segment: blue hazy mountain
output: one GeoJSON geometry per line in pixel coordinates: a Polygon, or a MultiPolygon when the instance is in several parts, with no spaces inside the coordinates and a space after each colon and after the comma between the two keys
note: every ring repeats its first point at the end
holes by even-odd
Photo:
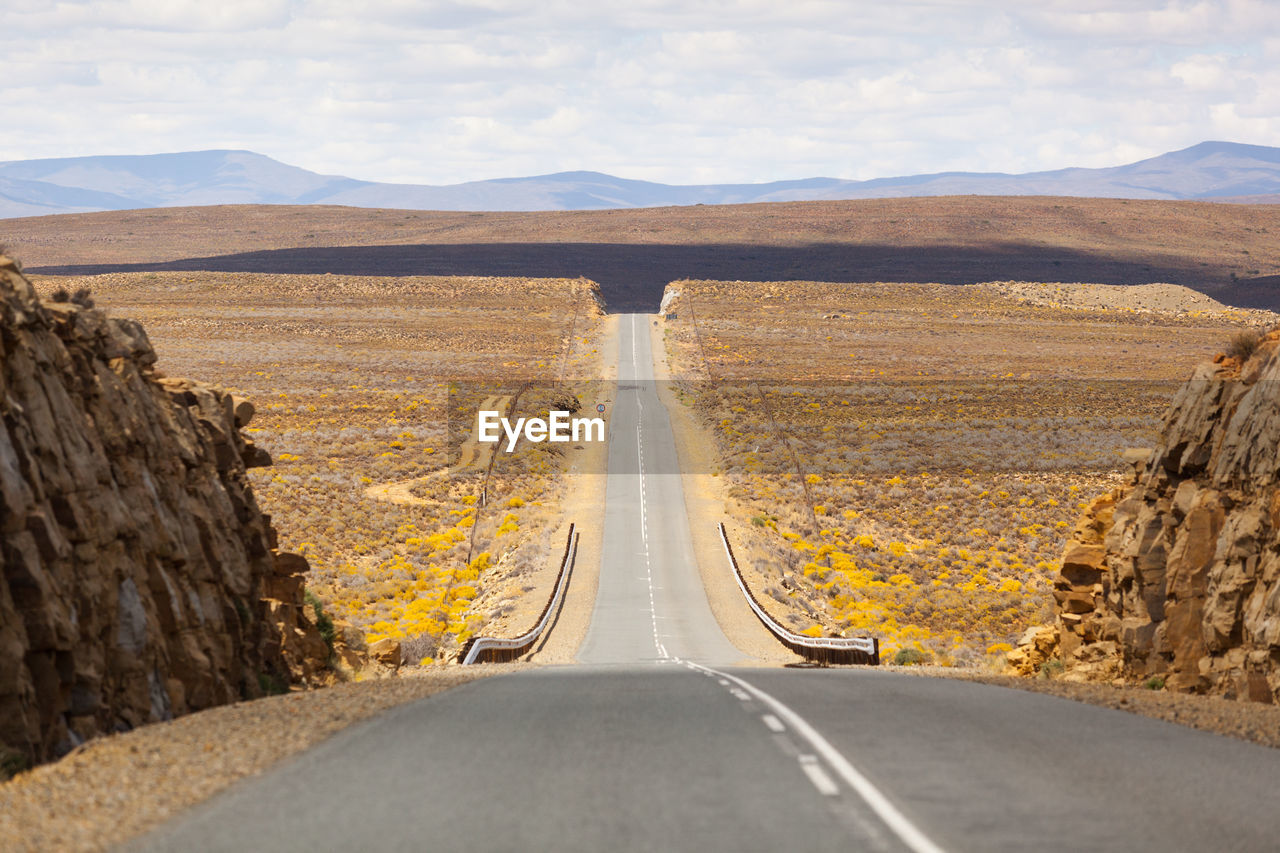
{"type": "Polygon", "coordinates": [[[314,173],[249,151],[221,150],[147,155],[99,156],[0,162],[0,217],[109,210],[216,204],[326,204],[400,209],[500,211],[590,209],[948,195],[1046,195],[1170,199],[1215,199],[1280,194],[1280,148],[1225,142],[1205,142],[1188,148],[1125,165],[1105,168],[1073,168],[1021,174],[953,172],[856,181],[822,177],[757,184],[675,185],[619,178],[597,172],[579,171],[529,177],[495,179],[440,186],[380,183],[314,173]]]}

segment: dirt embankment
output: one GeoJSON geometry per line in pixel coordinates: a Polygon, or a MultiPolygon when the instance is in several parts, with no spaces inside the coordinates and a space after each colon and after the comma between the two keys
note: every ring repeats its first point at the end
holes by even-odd
{"type": "MultiPolygon", "coordinates": [[[[608,442],[593,442],[582,444],[567,475],[561,509],[562,522],[553,533],[553,542],[564,542],[569,522],[575,523],[579,539],[576,561],[562,607],[553,619],[551,633],[536,646],[531,659],[537,663],[552,664],[573,663],[587,632],[594,609],[602,561],[604,517],[608,460],[608,442]]],[[[605,318],[593,346],[598,352],[591,374],[601,380],[591,386],[601,389],[611,389],[617,377],[618,339],[618,315],[610,315],[605,318]]],[[[549,581],[545,591],[539,601],[544,603],[551,590],[549,581]]],[[[525,617],[522,627],[532,627],[531,613],[525,617]]]]}
{"type": "MultiPolygon", "coordinates": [[[[505,576],[500,566],[485,579],[483,588],[473,605],[476,611],[496,614],[484,625],[482,635],[508,638],[521,635],[535,625],[555,585],[560,561],[572,523],[579,539],[572,575],[561,606],[552,616],[548,632],[538,641],[528,659],[542,664],[572,663],[586,634],[593,611],[600,569],[608,450],[607,442],[586,442],[569,446],[559,475],[555,501],[548,504],[544,538],[549,552],[536,573],[505,576]]],[[[586,335],[575,338],[562,358],[562,369],[557,372],[566,379],[566,387],[594,417],[596,404],[606,403],[617,373],[617,315],[601,316],[586,335]]],[[[462,458],[475,460],[472,464],[484,464],[484,454],[462,446],[462,458]]]]}

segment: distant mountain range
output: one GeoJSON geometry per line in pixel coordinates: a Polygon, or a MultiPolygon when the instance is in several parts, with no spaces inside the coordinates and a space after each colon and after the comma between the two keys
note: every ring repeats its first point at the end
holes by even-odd
{"type": "Polygon", "coordinates": [[[1130,164],[1106,168],[1075,168],[1020,174],[954,172],[859,181],[817,178],[756,184],[674,185],[623,179],[595,172],[569,172],[533,177],[496,179],[441,186],[379,183],[314,173],[249,151],[225,150],[130,156],[101,156],[0,162],[0,218],[92,211],[221,204],[325,204],[377,208],[490,211],[592,209],[946,195],[1047,195],[1162,199],[1241,200],[1245,196],[1264,203],[1280,201],[1280,148],[1224,142],[1208,142],[1130,164]]]}

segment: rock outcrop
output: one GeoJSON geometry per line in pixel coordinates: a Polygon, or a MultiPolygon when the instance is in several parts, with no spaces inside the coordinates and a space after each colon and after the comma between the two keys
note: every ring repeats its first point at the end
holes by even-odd
{"type": "Polygon", "coordinates": [[[155,354],[142,327],[69,302],[42,302],[14,262],[0,255],[0,751],[31,763],[60,755],[89,737],[280,689],[317,675],[329,653],[302,599],[303,558],[278,552],[269,518],[261,513],[247,482],[246,468],[271,463],[267,454],[240,435],[253,407],[216,389],[192,381],[162,378],[154,371],[155,354]]]}
{"type": "MultiPolygon", "coordinates": [[[[1279,329],[1263,337],[1248,359],[1223,357],[1199,367],[1173,400],[1157,448],[1136,464],[1132,484],[1093,501],[1074,532],[1055,585],[1057,648],[1067,678],[1083,680],[1155,680],[1177,690],[1267,702],[1280,701],[1280,355],[1279,329]]],[[[1012,652],[1012,665],[1025,664],[1028,648],[1012,652]]]]}

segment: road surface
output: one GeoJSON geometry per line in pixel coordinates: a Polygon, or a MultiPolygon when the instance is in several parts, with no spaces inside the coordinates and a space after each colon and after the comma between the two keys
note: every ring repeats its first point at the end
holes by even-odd
{"type": "Polygon", "coordinates": [[[715,625],[694,567],[669,424],[653,390],[646,317],[623,316],[620,325],[620,387],[612,417],[604,544],[598,600],[578,664],[483,679],[361,723],[255,779],[246,780],[139,841],[135,848],[148,851],[339,850],[777,851],[1276,850],[1280,826],[1273,793],[1280,776],[1280,752],[1125,713],[1017,690],[855,668],[819,670],[750,667],[715,625]]]}
{"type": "Polygon", "coordinates": [[[632,314],[619,319],[618,386],[610,422],[609,462],[600,580],[593,617],[578,660],[590,664],[630,664],[682,658],[713,664],[733,664],[748,657],[727,640],[711,612],[694,558],[674,438],[667,413],[656,392],[647,316],[632,314]]]}

